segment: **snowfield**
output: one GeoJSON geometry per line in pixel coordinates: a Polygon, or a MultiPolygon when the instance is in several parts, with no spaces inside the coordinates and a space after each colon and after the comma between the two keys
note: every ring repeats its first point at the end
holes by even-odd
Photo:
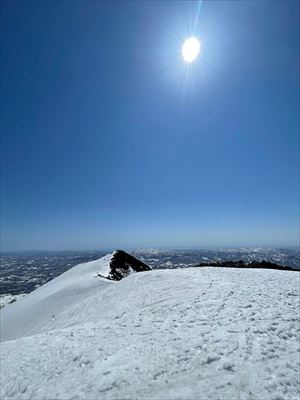
{"type": "Polygon", "coordinates": [[[109,281],[95,277],[100,268],[103,273],[110,256],[102,259],[77,266],[18,301],[5,307],[1,312],[2,337],[1,352],[1,399],[8,399],[177,399],[229,399],[253,399],[262,400],[299,399],[300,352],[299,347],[299,294],[300,272],[256,269],[196,268],[142,272],[133,274],[118,282],[109,281]]]}

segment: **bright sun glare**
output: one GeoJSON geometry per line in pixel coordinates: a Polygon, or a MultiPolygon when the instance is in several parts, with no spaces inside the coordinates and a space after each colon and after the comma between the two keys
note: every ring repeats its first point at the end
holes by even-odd
{"type": "Polygon", "coordinates": [[[195,37],[191,37],[187,39],[186,39],[183,45],[182,50],[182,54],[184,59],[187,63],[191,63],[192,62],[196,59],[199,54],[200,50],[200,44],[199,40],[195,37]]]}

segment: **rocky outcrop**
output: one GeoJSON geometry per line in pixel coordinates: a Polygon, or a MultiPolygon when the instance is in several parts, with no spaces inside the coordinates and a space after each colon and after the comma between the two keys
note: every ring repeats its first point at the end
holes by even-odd
{"type": "Polygon", "coordinates": [[[120,250],[116,250],[113,254],[109,263],[109,272],[105,277],[98,272],[98,276],[103,278],[104,277],[107,279],[118,281],[124,278],[130,274],[136,272],[149,271],[152,269],[148,265],[137,259],[124,251],[120,250]]]}
{"type": "Polygon", "coordinates": [[[286,266],[278,265],[278,264],[263,260],[264,261],[255,261],[255,260],[249,263],[247,263],[242,260],[237,260],[239,261],[227,261],[209,262],[201,263],[194,266],[197,267],[204,267],[208,266],[213,267],[217,267],[238,268],[250,268],[271,269],[290,270],[294,270],[293,268],[286,266]]]}

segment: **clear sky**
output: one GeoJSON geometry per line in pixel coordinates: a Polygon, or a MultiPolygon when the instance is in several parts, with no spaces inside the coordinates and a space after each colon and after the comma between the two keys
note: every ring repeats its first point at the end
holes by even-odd
{"type": "Polygon", "coordinates": [[[2,250],[43,249],[86,249],[110,247],[203,247],[252,245],[269,246],[296,246],[299,236],[299,1],[210,1],[206,2],[170,1],[69,1],[2,1],[1,115],[2,157],[1,184],[2,250]],[[198,36],[202,46],[199,58],[188,67],[181,55],[182,42],[190,35],[198,36]]]}

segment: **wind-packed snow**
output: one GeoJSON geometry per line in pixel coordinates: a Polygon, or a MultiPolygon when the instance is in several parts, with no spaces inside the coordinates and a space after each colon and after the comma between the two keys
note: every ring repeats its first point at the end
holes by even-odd
{"type": "Polygon", "coordinates": [[[3,399],[151,399],[253,399],[262,400],[298,399],[299,375],[299,272],[257,269],[195,268],[171,270],[159,270],[134,274],[118,282],[105,282],[93,277],[98,269],[96,262],[81,265],[69,271],[69,277],[72,282],[72,297],[68,301],[70,288],[67,273],[15,303],[4,308],[7,313],[4,321],[10,321],[9,328],[3,327],[6,339],[14,337],[19,339],[3,342],[1,350],[1,393],[3,399]],[[56,309],[49,312],[36,304],[37,311],[46,313],[35,326],[31,309],[45,289],[48,294],[48,299],[57,297],[56,309]],[[17,321],[23,308],[30,316],[30,327],[18,326],[17,321]],[[13,325],[18,329],[14,334],[13,325]]]}

